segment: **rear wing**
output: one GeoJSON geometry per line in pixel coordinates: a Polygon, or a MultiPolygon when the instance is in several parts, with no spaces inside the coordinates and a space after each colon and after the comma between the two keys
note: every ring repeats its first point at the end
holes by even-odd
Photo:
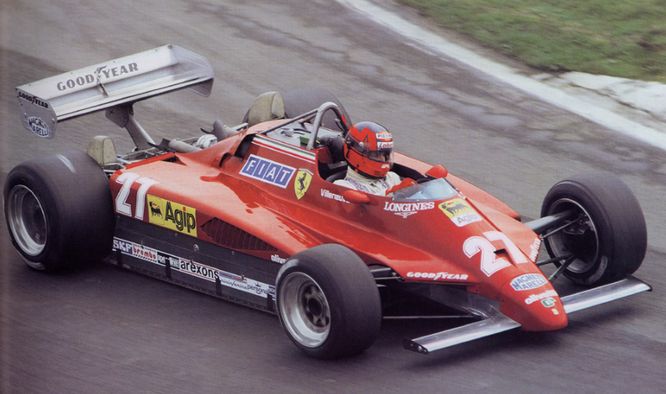
{"type": "Polygon", "coordinates": [[[116,109],[115,114],[111,111],[107,111],[107,116],[121,127],[127,127],[137,146],[153,141],[132,117],[131,104],[140,100],[188,87],[205,96],[210,95],[214,78],[213,68],[206,58],[183,48],[173,45],[166,45],[160,47],[90,66],[23,85],[16,88],[24,126],[38,137],[53,138],[57,123],[69,119],[105,109],[116,109]]]}

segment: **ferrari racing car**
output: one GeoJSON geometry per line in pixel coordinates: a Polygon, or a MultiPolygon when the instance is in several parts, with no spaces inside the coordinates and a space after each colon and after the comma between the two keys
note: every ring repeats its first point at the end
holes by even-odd
{"type": "Polygon", "coordinates": [[[323,359],[354,355],[368,348],[377,338],[383,318],[407,318],[461,316],[471,319],[468,324],[405,341],[405,347],[423,354],[515,328],[531,331],[559,330],[567,326],[569,313],[649,290],[650,286],[632,276],[644,258],[647,243],[646,226],[640,206],[628,187],[616,177],[581,175],[556,183],[546,194],[539,219],[528,220],[501,201],[445,169],[395,152],[393,171],[408,182],[388,195],[372,195],[335,184],[348,170],[342,146],[351,124],[350,116],[336,97],[321,88],[265,93],[258,96],[239,125],[229,126],[217,121],[198,137],[154,140],[134,116],[133,103],[185,87],[209,96],[213,81],[213,70],[206,58],[178,46],[168,45],[19,86],[17,92],[23,125],[38,137],[53,138],[59,122],[103,110],[110,121],[127,130],[135,146],[131,152],[119,154],[111,137],[94,136],[86,152],[70,151],[21,163],[9,173],[4,188],[4,210],[12,242],[29,267],[47,272],[70,269],[104,259],[123,268],[277,315],[288,337],[306,354],[323,359]],[[584,290],[561,297],[553,286],[553,281],[565,277],[584,290]]]}

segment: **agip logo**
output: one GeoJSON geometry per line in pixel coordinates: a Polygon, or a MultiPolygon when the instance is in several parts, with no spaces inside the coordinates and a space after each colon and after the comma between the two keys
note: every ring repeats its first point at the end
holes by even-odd
{"type": "Polygon", "coordinates": [[[153,224],[195,237],[197,236],[196,209],[152,195],[148,194],[147,198],[149,223],[153,224]]]}
{"type": "Polygon", "coordinates": [[[470,206],[461,198],[456,198],[442,203],[438,205],[440,209],[456,226],[461,227],[465,226],[471,223],[477,222],[482,220],[482,217],[470,206]]]}

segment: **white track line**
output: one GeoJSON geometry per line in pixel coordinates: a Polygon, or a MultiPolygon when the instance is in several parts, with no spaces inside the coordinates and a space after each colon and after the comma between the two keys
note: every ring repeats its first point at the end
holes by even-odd
{"type": "Polygon", "coordinates": [[[571,112],[612,130],[656,147],[666,150],[666,134],[626,118],[610,110],[593,105],[563,91],[531,78],[520,74],[508,66],[492,61],[447,40],[442,37],[408,21],[397,15],[367,0],[337,0],[338,2],[363,14],[372,20],[392,30],[413,41],[429,52],[446,56],[456,60],[553,105],[571,112]]]}

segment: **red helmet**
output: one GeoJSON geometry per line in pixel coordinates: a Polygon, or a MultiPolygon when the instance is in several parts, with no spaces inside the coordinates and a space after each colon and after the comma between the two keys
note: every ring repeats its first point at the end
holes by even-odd
{"type": "Polygon", "coordinates": [[[354,169],[364,175],[375,178],[381,178],[385,177],[391,168],[393,161],[393,138],[391,133],[382,126],[374,122],[364,121],[355,124],[348,132],[345,139],[344,154],[347,161],[354,169]]]}

